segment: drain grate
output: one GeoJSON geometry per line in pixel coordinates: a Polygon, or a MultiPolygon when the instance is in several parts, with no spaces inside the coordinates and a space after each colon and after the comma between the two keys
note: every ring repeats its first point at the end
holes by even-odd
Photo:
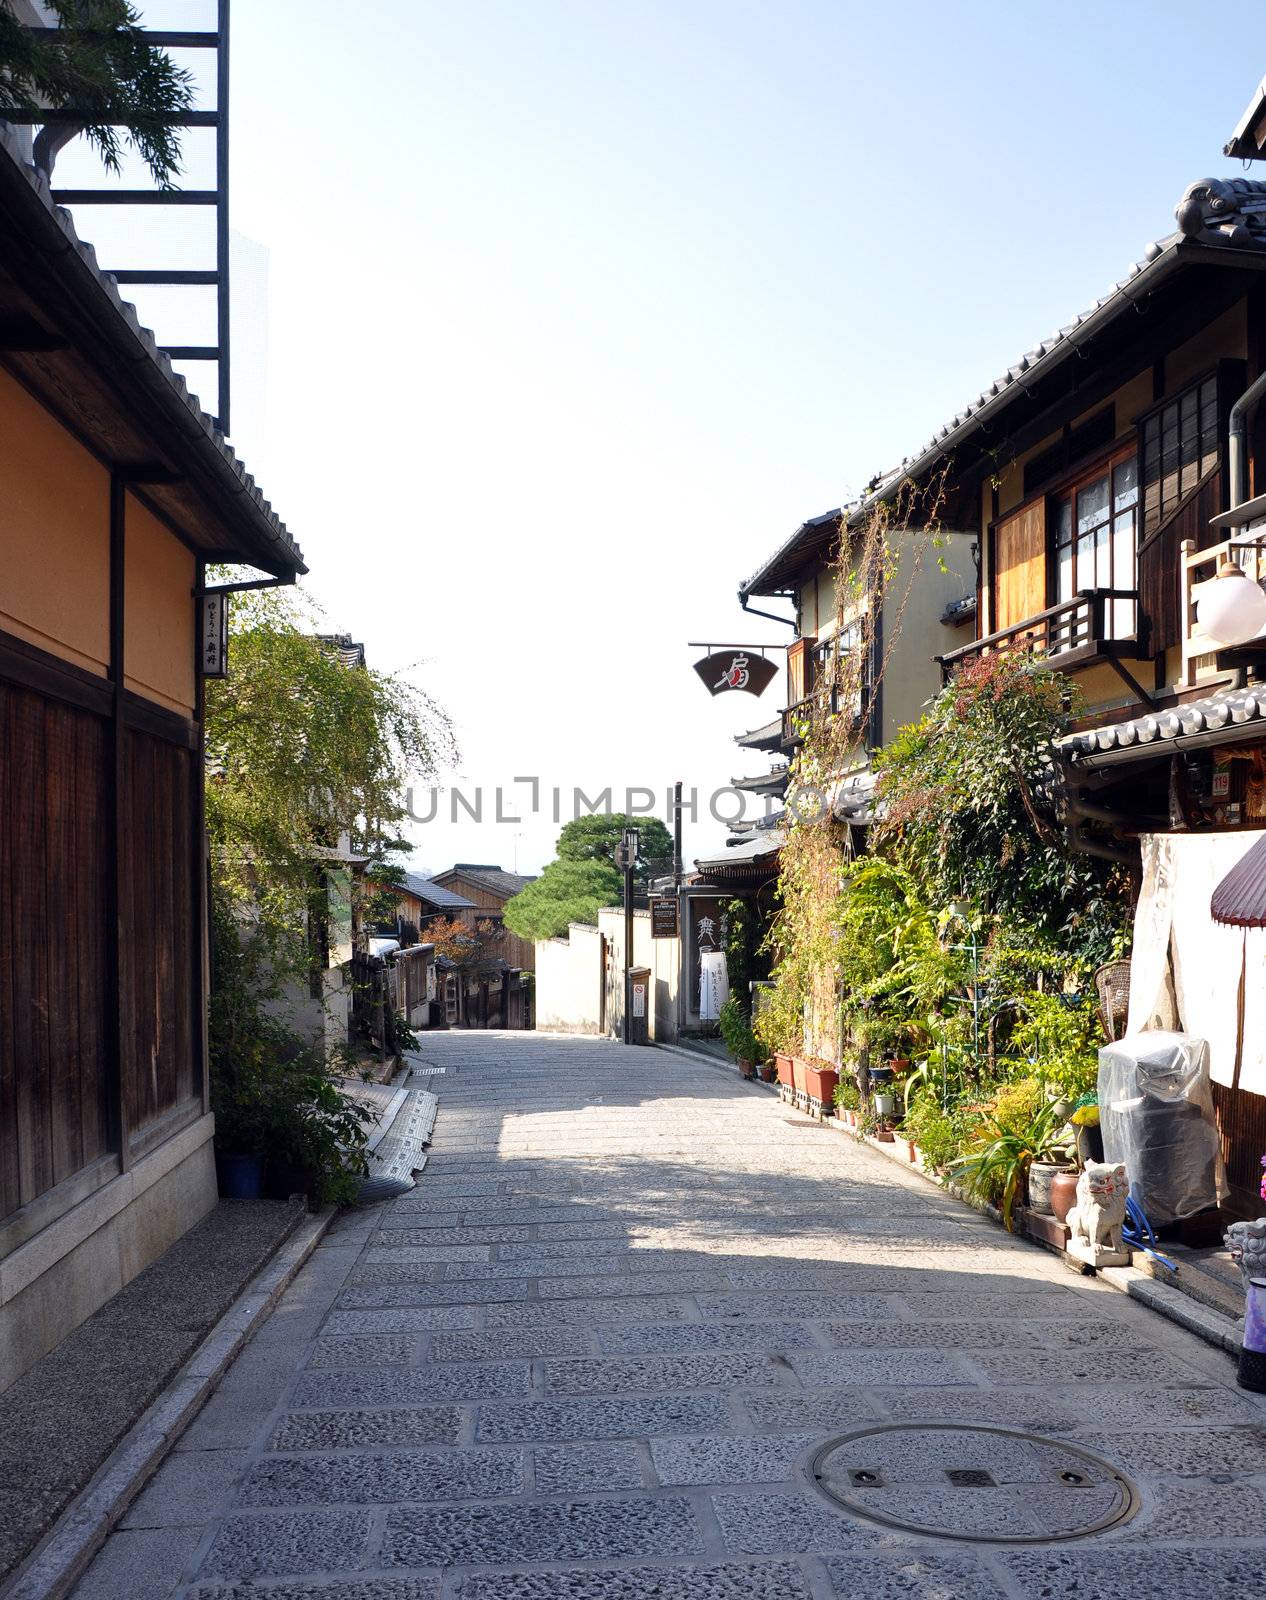
{"type": "Polygon", "coordinates": [[[999,1427],[941,1423],[906,1423],[871,1426],[829,1441],[815,1452],[810,1467],[816,1488],[836,1505],[872,1522],[911,1533],[956,1540],[1011,1544],[1043,1543],[1085,1537],[1119,1525],[1134,1515],[1139,1505],[1136,1487],[1118,1469],[1078,1444],[999,1427]]]}

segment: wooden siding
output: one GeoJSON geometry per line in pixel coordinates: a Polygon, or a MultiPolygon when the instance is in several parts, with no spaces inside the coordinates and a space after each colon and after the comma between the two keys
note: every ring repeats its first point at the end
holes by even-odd
{"type": "Polygon", "coordinates": [[[992,631],[999,631],[1023,622],[1043,611],[1047,604],[1047,573],[1046,508],[1045,499],[1038,499],[1000,522],[994,527],[992,543],[993,601],[992,631]]]}
{"type": "Polygon", "coordinates": [[[1254,1218],[1260,1214],[1261,1153],[1266,1149],[1266,1097],[1214,1082],[1212,1091],[1230,1192],[1229,1207],[1239,1215],[1254,1218]]]}
{"type": "Polygon", "coordinates": [[[0,681],[0,1216],[7,1216],[107,1153],[110,1147],[108,1016],[109,949],[103,889],[109,865],[106,776],[107,726],[100,716],[0,681]]]}
{"type": "Polygon", "coordinates": [[[192,992],[190,974],[193,947],[194,905],[191,864],[191,752],[148,733],[129,728],[124,745],[127,770],[123,810],[124,849],[120,886],[120,993],[122,1004],[122,1071],[127,1125],[134,1136],[201,1090],[193,1076],[192,992]]]}
{"type": "Polygon", "coordinates": [[[1218,466],[1206,473],[1139,548],[1138,581],[1142,617],[1149,626],[1149,649],[1158,654],[1182,644],[1184,624],[1181,595],[1180,548],[1183,540],[1192,539],[1198,549],[1207,549],[1223,537],[1219,530],[1210,527],[1210,519],[1222,510],[1222,473],[1218,466]]]}

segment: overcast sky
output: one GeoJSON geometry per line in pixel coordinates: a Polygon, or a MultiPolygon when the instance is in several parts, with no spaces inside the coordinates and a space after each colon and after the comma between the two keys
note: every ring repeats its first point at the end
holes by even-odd
{"type": "MultiPolygon", "coordinates": [[[[1207,14],[1186,0],[1037,4],[998,0],[749,4],[739,0],[376,0],[238,0],[233,12],[233,224],[268,253],[249,266],[242,296],[258,343],[242,356],[237,447],[301,543],[330,623],[363,639],[375,666],[407,668],[451,710],[463,754],[452,781],[525,820],[505,825],[437,822],[414,830],[417,866],[477,858],[537,871],[552,854],[551,790],[596,792],[685,781],[705,794],[761,761],[734,749],[730,736],[775,715],[782,692],[710,699],[690,669],[692,640],[786,643],[790,630],[741,615],[735,586],[805,518],[832,508],[920,445],[1008,364],[1108,289],[1173,222],[1173,208],[1191,180],[1240,171],[1219,154],[1266,64],[1259,3],[1223,3],[1212,45],[1207,14]],[[525,814],[519,775],[540,778],[542,813],[525,814]]],[[[725,837],[706,809],[686,838],[689,858],[725,837]]],[[[188,17],[200,0],[151,2],[149,21],[188,17]]]]}

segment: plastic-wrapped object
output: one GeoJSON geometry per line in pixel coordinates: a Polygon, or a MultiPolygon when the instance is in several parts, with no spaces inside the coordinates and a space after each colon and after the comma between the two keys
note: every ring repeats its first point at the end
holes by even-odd
{"type": "Polygon", "coordinates": [[[1131,1197],[1155,1227],[1178,1220],[1223,1202],[1228,1193],[1210,1086],[1207,1042],[1189,1035],[1161,1031],[1136,1033],[1103,1047],[1099,1052],[1098,1095],[1105,1159],[1127,1166],[1131,1197]]]}

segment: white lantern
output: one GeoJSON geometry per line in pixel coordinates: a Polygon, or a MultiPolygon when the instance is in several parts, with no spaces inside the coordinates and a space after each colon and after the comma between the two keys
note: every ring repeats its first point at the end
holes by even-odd
{"type": "Polygon", "coordinates": [[[1216,644],[1227,647],[1245,644],[1266,631],[1266,593],[1232,560],[1223,560],[1216,577],[1205,586],[1197,602],[1197,622],[1204,635],[1216,644]]]}

